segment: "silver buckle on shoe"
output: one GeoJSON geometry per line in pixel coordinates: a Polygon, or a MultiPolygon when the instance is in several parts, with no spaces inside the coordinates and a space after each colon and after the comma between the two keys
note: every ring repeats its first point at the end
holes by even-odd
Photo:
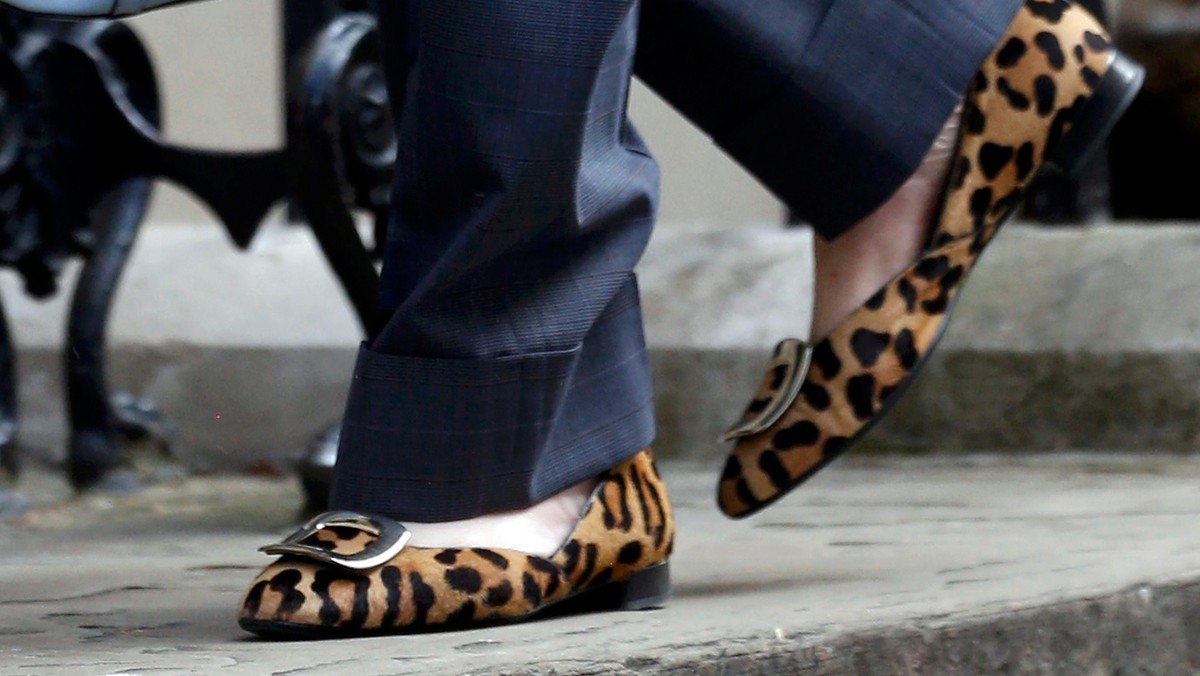
{"type": "Polygon", "coordinates": [[[781,367],[785,368],[783,380],[766,406],[756,414],[747,414],[722,436],[721,441],[727,442],[760,433],[774,425],[784,414],[800,393],[811,365],[814,349],[812,345],[798,339],[786,339],[778,344],[773,357],[766,368],[769,374],[781,367]]]}
{"type": "Polygon", "coordinates": [[[376,567],[395,557],[407,544],[413,534],[404,526],[394,520],[346,511],[335,511],[321,514],[313,518],[279,543],[263,546],[258,551],[271,555],[294,555],[354,570],[364,570],[376,567]],[[303,543],[324,528],[349,528],[374,536],[375,540],[365,545],[361,551],[351,554],[340,554],[324,548],[303,543]]]}

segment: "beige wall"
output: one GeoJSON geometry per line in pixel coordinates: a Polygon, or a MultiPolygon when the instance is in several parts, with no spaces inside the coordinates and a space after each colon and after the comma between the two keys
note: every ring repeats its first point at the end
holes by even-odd
{"type": "MultiPolygon", "coordinates": [[[[163,91],[166,135],[171,141],[203,147],[241,149],[278,147],[282,142],[283,132],[279,4],[260,0],[197,3],[145,15],[130,21],[152,53],[163,91]]],[[[212,218],[195,201],[169,184],[160,184],[151,214],[153,222],[192,222],[212,218]]]]}
{"type": "Polygon", "coordinates": [[[737,224],[763,221],[782,222],[784,210],[781,204],[753,179],[715,147],[708,138],[695,129],[649,90],[638,83],[631,98],[631,115],[660,164],[662,175],[662,203],[660,219],[663,223],[737,224]]]}
{"type": "MultiPolygon", "coordinates": [[[[186,6],[137,18],[133,23],[153,53],[164,91],[167,136],[175,141],[209,147],[234,148],[276,147],[282,140],[280,28],[278,3],[259,0],[235,2],[229,0],[186,6]]],[[[639,84],[632,100],[633,116],[664,170],[661,220],[665,223],[737,223],[781,220],[783,209],[774,199],[659,100],[639,84]]],[[[197,221],[209,217],[188,197],[168,186],[158,191],[152,217],[157,222],[197,221]]]]}

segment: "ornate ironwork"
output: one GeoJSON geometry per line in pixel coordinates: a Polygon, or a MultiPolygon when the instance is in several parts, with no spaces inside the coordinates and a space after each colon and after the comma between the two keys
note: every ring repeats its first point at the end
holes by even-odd
{"type": "MultiPolygon", "coordinates": [[[[367,13],[344,13],[331,19],[296,51],[289,67],[287,147],[264,152],[223,152],[177,146],[161,138],[157,83],[151,62],[137,35],[121,22],[91,21],[69,24],[32,20],[9,11],[0,15],[0,264],[18,270],[32,296],[56,294],[60,270],[68,257],[86,260],[72,300],[65,355],[71,431],[67,467],[72,482],[80,488],[103,484],[126,488],[134,484],[119,437],[162,433],[169,427],[148,402],[125,395],[110,396],[105,379],[105,336],[112,299],[143,219],[153,178],[166,178],[186,188],[213,210],[238,248],[249,246],[270,206],[288,199],[307,221],[368,334],[376,328],[375,294],[378,280],[370,249],[354,228],[353,210],[366,210],[377,218],[376,234],[381,231],[396,148],[384,86],[375,18],[367,13]]],[[[0,479],[17,474],[16,419],[11,340],[0,315],[0,479]]]]}

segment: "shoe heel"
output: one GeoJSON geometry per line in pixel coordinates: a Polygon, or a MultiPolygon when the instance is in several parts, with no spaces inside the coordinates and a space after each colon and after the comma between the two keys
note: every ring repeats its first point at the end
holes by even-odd
{"type": "Polygon", "coordinates": [[[671,595],[669,563],[665,561],[661,563],[636,573],[607,590],[615,599],[615,605],[622,610],[644,610],[662,607],[671,595]]]}
{"type": "Polygon", "coordinates": [[[1111,63],[1075,122],[1057,145],[1048,152],[1044,168],[1056,170],[1075,179],[1084,164],[1103,143],[1119,119],[1135,98],[1145,78],[1145,68],[1114,49],[1111,63]]]}
{"type": "Polygon", "coordinates": [[[570,598],[550,609],[547,614],[552,615],[566,615],[601,611],[622,610],[636,611],[658,608],[664,605],[671,594],[669,563],[664,561],[649,568],[636,572],[626,579],[588,590],[570,598]]]}

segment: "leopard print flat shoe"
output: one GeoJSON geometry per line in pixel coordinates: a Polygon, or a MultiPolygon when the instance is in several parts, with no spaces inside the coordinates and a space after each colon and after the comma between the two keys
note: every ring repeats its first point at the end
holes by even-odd
{"type": "Polygon", "coordinates": [[[763,508],[809,478],[841,454],[894,405],[939,340],[958,293],[980,254],[1019,204],[1025,187],[1039,171],[1073,172],[1101,143],[1140,88],[1144,71],[1113,48],[1105,31],[1089,13],[1065,0],[1026,0],[1000,43],[982,65],[964,99],[960,134],[929,245],[918,261],[889,282],[813,347],[793,339],[781,343],[750,406],[725,439],[736,441],[718,486],[718,505],[730,517],[745,517],[763,508]]]}
{"type": "Polygon", "coordinates": [[[574,529],[555,555],[543,557],[503,549],[406,547],[410,534],[402,525],[389,519],[345,512],[332,512],[317,517],[282,542],[261,551],[283,556],[257,576],[242,600],[239,626],[264,637],[326,638],[460,628],[523,620],[548,610],[644,609],[661,606],[670,593],[668,561],[674,542],[674,522],[666,491],[647,449],[598,478],[598,485],[574,529]]]}

